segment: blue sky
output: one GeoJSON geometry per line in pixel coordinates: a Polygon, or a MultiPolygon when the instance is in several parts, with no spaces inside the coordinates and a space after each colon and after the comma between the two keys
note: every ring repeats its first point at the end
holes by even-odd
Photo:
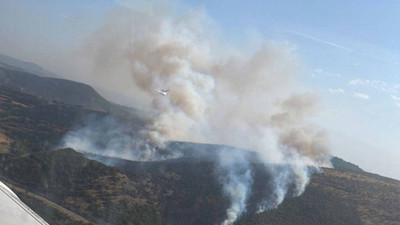
{"type": "MultiPolygon", "coordinates": [[[[353,162],[368,170],[400,179],[400,166],[396,161],[400,156],[400,18],[400,1],[348,1],[344,0],[332,1],[313,0],[305,1],[254,1],[222,0],[218,1],[187,0],[179,2],[187,6],[182,9],[202,8],[219,28],[222,38],[234,45],[245,47],[249,39],[264,39],[288,42],[296,48],[296,52],[303,63],[304,69],[301,81],[304,86],[320,95],[323,111],[312,121],[327,130],[330,135],[333,148],[331,152],[353,162]]],[[[54,57],[54,52],[59,52],[60,58],[71,49],[78,48],[89,34],[104,22],[108,12],[116,5],[125,1],[44,1],[2,0],[0,4],[0,52],[37,63],[57,72],[63,68],[59,66],[60,60],[54,57]]]]}

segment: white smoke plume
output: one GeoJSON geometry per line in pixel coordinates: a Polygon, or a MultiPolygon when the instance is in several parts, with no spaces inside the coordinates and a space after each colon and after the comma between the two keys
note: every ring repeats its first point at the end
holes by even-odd
{"type": "MultiPolygon", "coordinates": [[[[128,71],[132,79],[132,88],[136,88],[149,100],[152,113],[150,121],[138,134],[138,139],[147,146],[143,150],[153,152],[170,140],[213,143],[233,146],[257,152],[274,178],[274,199],[264,199],[259,206],[260,211],[275,207],[283,201],[290,185],[294,183],[297,196],[303,192],[309,180],[308,166],[316,167],[328,164],[327,150],[324,133],[307,124],[307,120],[317,108],[315,96],[311,94],[302,92],[296,81],[300,64],[289,43],[266,42],[253,50],[231,47],[219,38],[212,22],[201,10],[186,10],[190,13],[176,13],[175,7],[158,2],[153,4],[134,4],[119,8],[110,14],[106,24],[89,38],[85,49],[89,58],[93,60],[94,72],[115,81],[119,79],[119,74],[112,71],[116,68],[128,71]],[[288,170],[275,169],[268,165],[288,165],[296,176],[289,175],[288,170]],[[156,90],[169,89],[167,96],[159,95],[156,90]]],[[[224,192],[230,199],[231,205],[227,211],[227,217],[223,224],[232,224],[245,210],[246,202],[251,191],[252,177],[246,159],[224,150],[219,157],[217,168],[219,169],[224,192]]],[[[152,154],[145,154],[145,160],[151,160],[152,154]]]]}
{"type": "Polygon", "coordinates": [[[102,116],[91,115],[84,117],[82,126],[72,132],[66,133],[58,147],[63,148],[69,147],[85,153],[89,153],[111,157],[120,158],[137,161],[151,161],[168,159],[181,157],[182,156],[181,152],[177,151],[162,152],[162,155],[153,148],[149,148],[143,140],[134,137],[138,136],[137,131],[139,126],[136,124],[125,124],[114,117],[110,116],[102,116]]]}
{"type": "Polygon", "coordinates": [[[227,225],[231,224],[236,221],[238,217],[245,211],[248,197],[250,193],[252,182],[251,170],[249,166],[249,159],[245,158],[248,157],[241,151],[234,150],[230,149],[222,149],[219,153],[218,157],[217,166],[217,170],[220,177],[220,181],[223,185],[223,191],[226,196],[231,200],[231,205],[226,211],[226,219],[220,224],[227,225]]]}

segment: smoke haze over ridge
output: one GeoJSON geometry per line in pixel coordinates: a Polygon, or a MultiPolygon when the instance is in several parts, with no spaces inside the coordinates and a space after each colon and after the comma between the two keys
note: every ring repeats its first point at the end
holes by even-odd
{"type": "MultiPolygon", "coordinates": [[[[260,211],[275,207],[283,201],[289,185],[294,183],[297,196],[303,192],[309,180],[308,166],[316,167],[329,165],[328,150],[325,133],[309,125],[306,120],[318,109],[316,96],[310,93],[304,93],[296,80],[301,65],[288,43],[265,42],[252,51],[246,51],[232,47],[219,40],[212,22],[202,10],[176,14],[174,5],[158,3],[137,4],[116,8],[109,16],[104,26],[90,35],[84,49],[85,53],[99,79],[126,82],[126,77],[119,78],[122,69],[121,77],[128,74],[132,80],[132,88],[136,88],[150,102],[151,118],[142,130],[134,138],[134,144],[128,146],[128,150],[143,152],[139,154],[132,154],[135,160],[159,160],[155,157],[157,149],[170,140],[220,144],[255,151],[276,180],[274,186],[275,199],[261,200],[259,207],[260,211]],[[267,166],[271,164],[289,164],[295,176],[289,176],[287,169],[275,169],[267,166]],[[168,96],[161,96],[155,90],[170,89],[168,96]]],[[[225,194],[231,200],[226,219],[222,224],[231,224],[246,211],[246,203],[251,191],[252,179],[248,159],[224,149],[220,154],[216,165],[225,194]]],[[[79,135],[70,134],[65,137],[65,145],[73,147],[77,143],[90,141],[81,130],[79,135]]],[[[79,145],[79,148],[93,148],[93,145],[79,145]]]]}

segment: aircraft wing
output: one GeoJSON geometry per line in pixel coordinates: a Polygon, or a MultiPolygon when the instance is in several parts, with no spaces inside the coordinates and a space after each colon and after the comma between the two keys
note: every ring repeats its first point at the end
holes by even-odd
{"type": "Polygon", "coordinates": [[[1,225],[14,225],[18,224],[29,225],[48,225],[48,223],[44,220],[25,204],[21,201],[15,193],[4,184],[0,181],[0,205],[1,225]]]}

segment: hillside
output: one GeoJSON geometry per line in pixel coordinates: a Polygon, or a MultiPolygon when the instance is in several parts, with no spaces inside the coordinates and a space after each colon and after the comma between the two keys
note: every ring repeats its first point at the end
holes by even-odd
{"type": "MultiPolygon", "coordinates": [[[[212,224],[222,220],[228,202],[222,196],[220,187],[215,176],[215,167],[212,161],[196,160],[173,160],[145,163],[114,159],[114,168],[88,159],[71,149],[65,149],[54,152],[39,152],[28,156],[7,159],[1,168],[2,176],[13,182],[17,183],[28,190],[41,195],[75,212],[96,223],[130,224],[126,221],[148,221],[141,224],[212,224]]],[[[388,182],[383,179],[379,179],[367,173],[357,173],[340,171],[333,169],[324,169],[324,172],[315,175],[306,191],[302,196],[288,199],[276,209],[259,214],[248,213],[236,224],[397,224],[400,219],[400,215],[397,209],[400,205],[400,184],[393,182],[388,182]]],[[[257,181],[264,183],[268,182],[268,175],[257,169],[255,177],[265,177],[257,181]]],[[[52,215],[45,215],[51,219],[52,215]]]]}
{"type": "MultiPolygon", "coordinates": [[[[62,149],[55,151],[58,142],[65,133],[80,125],[86,116],[94,115],[100,117],[110,116],[106,113],[87,109],[83,107],[51,101],[2,86],[0,90],[0,143],[2,151],[0,153],[0,178],[26,191],[15,191],[24,201],[44,218],[54,224],[76,224],[76,218],[54,206],[50,202],[60,206],[95,224],[164,224],[168,225],[215,224],[223,220],[229,201],[222,194],[213,159],[217,151],[215,145],[201,145],[193,143],[171,142],[168,148],[182,151],[184,158],[155,162],[138,162],[95,155],[84,155],[72,149],[62,149]],[[46,198],[49,202],[44,201],[38,197],[46,198]]],[[[315,173],[305,193],[299,197],[289,197],[278,208],[259,214],[254,214],[255,200],[260,196],[269,195],[267,186],[270,179],[268,172],[255,162],[251,163],[254,173],[253,195],[249,203],[249,211],[235,224],[396,224],[400,224],[400,182],[364,172],[355,165],[333,157],[334,169],[324,169],[322,173],[315,173]]],[[[124,118],[120,118],[124,124],[131,123],[139,126],[137,122],[124,118]]]]}
{"type": "Polygon", "coordinates": [[[1,86],[0,87],[0,128],[2,152],[5,153],[22,154],[51,148],[58,144],[60,138],[74,126],[74,124],[79,123],[79,119],[88,114],[96,114],[100,115],[101,113],[93,111],[87,110],[81,107],[52,102],[48,102],[42,99],[1,86]]]}
{"type": "MultiPolygon", "coordinates": [[[[84,120],[92,118],[102,118],[110,115],[100,111],[87,109],[80,106],[72,105],[41,99],[35,96],[10,89],[4,86],[0,86],[0,152],[6,153],[21,154],[43,150],[55,149],[54,147],[59,144],[61,138],[69,131],[75,127],[81,125],[84,120]]],[[[125,118],[121,120],[133,127],[141,127],[142,121],[136,117],[128,117],[129,121],[125,118]]]]}
{"type": "Polygon", "coordinates": [[[93,109],[102,110],[109,108],[109,103],[92,88],[90,86],[67,80],[55,78],[42,77],[32,74],[20,71],[3,68],[0,68],[0,84],[16,90],[37,96],[46,100],[52,101],[52,100],[69,104],[79,105],[93,109]]]}
{"type": "MultiPolygon", "coordinates": [[[[54,202],[87,218],[94,223],[127,224],[123,221],[130,221],[135,224],[146,222],[145,224],[156,224],[157,216],[157,212],[149,199],[142,199],[145,194],[140,194],[136,184],[132,182],[115,168],[109,167],[95,161],[88,160],[82,155],[70,149],[62,149],[62,150],[50,152],[40,152],[22,157],[7,157],[3,158],[4,163],[1,166],[1,176],[8,181],[18,184],[20,187],[44,197],[54,202]],[[145,215],[148,214],[149,218],[145,215]]],[[[53,221],[52,215],[41,215],[46,219],[53,221]]],[[[30,206],[35,210],[35,204],[30,206]]],[[[38,212],[43,211],[39,209],[38,212]]]]}
{"type": "Polygon", "coordinates": [[[286,200],[283,204],[276,209],[269,212],[244,217],[236,224],[341,224],[400,224],[400,212],[397,210],[400,206],[400,182],[385,182],[387,180],[378,178],[371,174],[365,173],[357,173],[340,171],[332,169],[324,169],[324,173],[314,176],[305,193],[299,197],[286,200]]]}
{"type": "Polygon", "coordinates": [[[136,116],[140,115],[140,111],[127,107],[115,104],[110,102],[104,98],[90,86],[85,84],[63,79],[48,77],[43,77],[30,73],[24,71],[18,68],[0,66],[0,85],[17,91],[33,95],[44,100],[58,102],[71,105],[80,106],[92,110],[110,113],[120,116],[136,116]]]}

